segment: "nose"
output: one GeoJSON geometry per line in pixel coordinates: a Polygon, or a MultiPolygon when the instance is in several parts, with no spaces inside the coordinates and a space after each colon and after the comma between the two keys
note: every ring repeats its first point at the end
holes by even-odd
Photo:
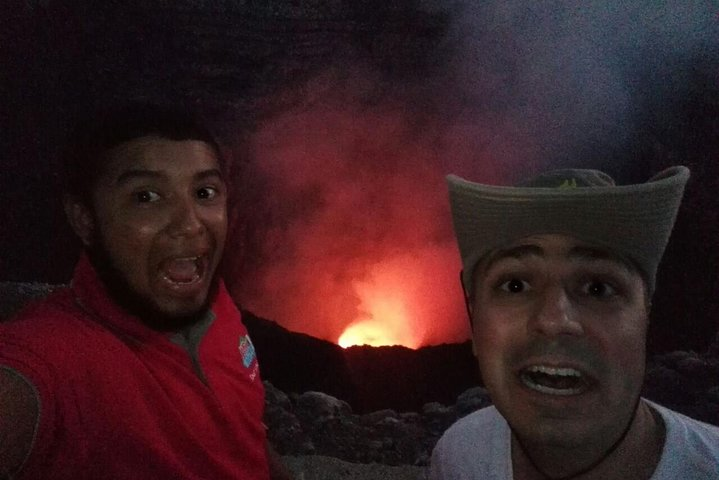
{"type": "Polygon", "coordinates": [[[205,227],[200,214],[199,207],[193,199],[183,199],[178,200],[172,213],[172,217],[170,225],[170,234],[174,237],[192,237],[204,233],[205,227]]]}
{"type": "Polygon", "coordinates": [[[530,318],[529,327],[532,331],[538,334],[551,337],[563,335],[579,336],[584,332],[582,324],[571,300],[564,288],[560,286],[555,286],[545,289],[539,294],[530,318]]]}

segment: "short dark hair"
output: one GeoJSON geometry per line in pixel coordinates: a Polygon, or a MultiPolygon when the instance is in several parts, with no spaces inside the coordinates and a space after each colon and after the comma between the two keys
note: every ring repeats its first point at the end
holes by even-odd
{"type": "Polygon", "coordinates": [[[200,120],[196,114],[182,107],[143,103],[132,103],[119,106],[104,107],[85,117],[70,135],[64,150],[61,154],[64,172],[64,189],[66,194],[74,195],[89,203],[91,190],[103,170],[107,153],[121,144],[139,138],[153,135],[172,140],[199,140],[212,147],[222,171],[226,173],[226,166],[218,143],[210,131],[200,120]]]}

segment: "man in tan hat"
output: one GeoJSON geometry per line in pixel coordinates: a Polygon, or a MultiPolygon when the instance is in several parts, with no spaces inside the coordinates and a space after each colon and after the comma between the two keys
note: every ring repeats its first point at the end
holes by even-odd
{"type": "Polygon", "coordinates": [[[660,173],[645,184],[617,186],[607,174],[593,170],[564,170],[549,172],[517,187],[490,186],[469,182],[452,175],[448,179],[453,220],[463,264],[462,279],[471,320],[473,345],[484,383],[495,405],[469,415],[450,427],[434,448],[430,478],[435,479],[583,479],[719,479],[719,429],[688,418],[640,397],[645,367],[645,340],[656,271],[671,232],[689,172],[685,167],[674,167],[660,173]]]}

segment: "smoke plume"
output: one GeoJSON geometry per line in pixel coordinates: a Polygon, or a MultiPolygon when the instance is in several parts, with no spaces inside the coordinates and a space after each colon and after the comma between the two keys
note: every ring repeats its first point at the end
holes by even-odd
{"type": "MultiPolygon", "coordinates": [[[[246,307],[289,328],[335,342],[353,325],[362,331],[353,342],[398,343],[413,347],[468,339],[469,330],[458,280],[460,264],[452,233],[444,176],[452,172],[483,183],[513,182],[546,167],[590,166],[618,174],[625,166],[621,154],[633,140],[644,111],[682,89],[683,69],[696,58],[715,57],[717,6],[704,2],[628,2],[614,0],[586,2],[538,2],[508,1],[456,3],[449,11],[446,2],[423,2],[425,12],[450,15],[449,26],[430,51],[422,52],[428,71],[400,78],[365,61],[339,62],[290,90],[297,100],[293,106],[261,122],[250,140],[250,154],[262,180],[261,247],[251,287],[240,293],[246,307]]],[[[695,63],[692,68],[713,68],[717,65],[695,63]]]]}

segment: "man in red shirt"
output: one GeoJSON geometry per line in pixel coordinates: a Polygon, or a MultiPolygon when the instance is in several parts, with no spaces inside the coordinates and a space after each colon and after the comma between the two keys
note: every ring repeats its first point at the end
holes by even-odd
{"type": "Polygon", "coordinates": [[[227,234],[227,175],[219,147],[207,130],[185,112],[146,106],[137,106],[106,112],[78,131],[66,155],[67,191],[64,202],[67,219],[85,248],[68,289],[62,289],[0,326],[0,478],[55,479],[107,478],[148,479],[259,479],[290,478],[268,445],[262,421],[264,394],[254,350],[239,313],[217,273],[227,234]]]}

